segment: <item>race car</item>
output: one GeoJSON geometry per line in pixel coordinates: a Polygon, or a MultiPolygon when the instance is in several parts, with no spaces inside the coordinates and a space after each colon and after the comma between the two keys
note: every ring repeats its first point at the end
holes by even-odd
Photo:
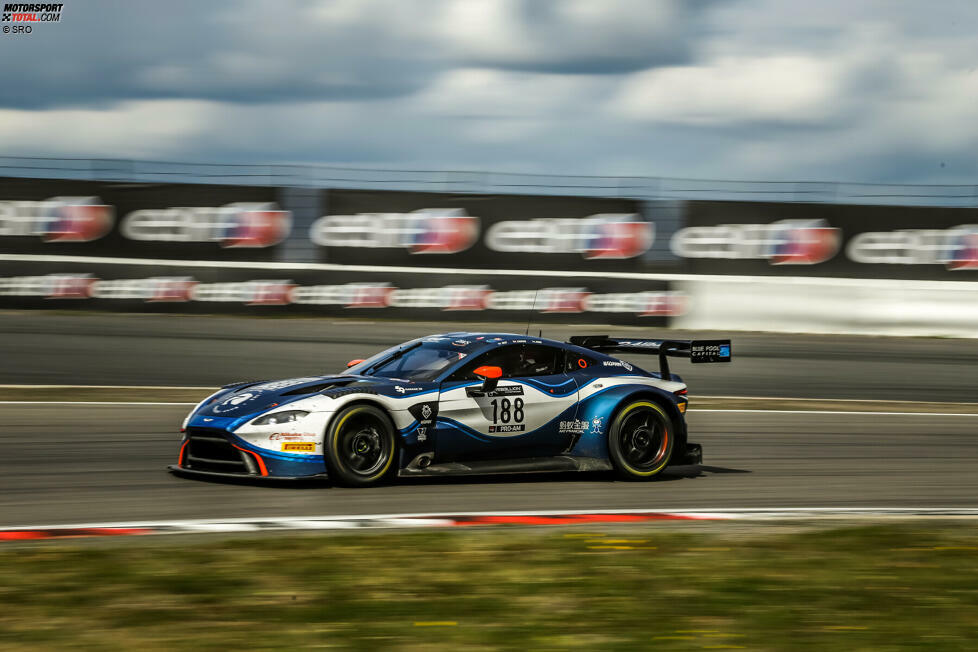
{"type": "Polygon", "coordinates": [[[453,332],[414,339],[364,359],[352,360],[343,374],[229,384],[199,403],[184,420],[178,463],[168,468],[175,473],[258,478],[293,478],[327,477],[333,482],[349,486],[369,486],[392,476],[428,476],[525,472],[614,470],[622,479],[637,480],[653,478],[668,466],[698,464],[702,459],[702,446],[686,441],[687,386],[669,370],[668,357],[685,357],[694,363],[731,361],[730,340],[691,341],[611,338],[603,335],[574,336],[567,342],[503,333],[453,332]],[[650,354],[658,356],[659,371],[650,373],[610,353],[650,354]]]}

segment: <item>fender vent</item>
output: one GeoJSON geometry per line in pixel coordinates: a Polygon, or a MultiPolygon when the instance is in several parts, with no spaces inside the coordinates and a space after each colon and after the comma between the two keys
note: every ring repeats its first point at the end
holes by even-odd
{"type": "Polygon", "coordinates": [[[327,389],[333,387],[342,387],[356,381],[354,379],[350,379],[348,380],[336,380],[291,390],[280,394],[283,396],[287,396],[311,394],[322,392],[327,389]]]}
{"type": "Polygon", "coordinates": [[[378,394],[376,390],[370,388],[352,387],[346,388],[341,387],[333,389],[328,389],[322,392],[321,393],[325,396],[335,398],[351,394],[369,394],[373,395],[378,394]]]}

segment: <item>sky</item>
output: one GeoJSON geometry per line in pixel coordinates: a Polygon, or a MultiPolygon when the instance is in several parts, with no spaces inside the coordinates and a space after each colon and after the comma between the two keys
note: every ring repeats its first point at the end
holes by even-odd
{"type": "Polygon", "coordinates": [[[536,0],[134,1],[66,0],[60,24],[36,24],[31,34],[0,34],[0,155],[14,156],[101,157],[228,163],[328,163],[371,167],[733,179],[978,184],[978,3],[968,0],[821,0],[814,2],[779,0],[536,0]]]}

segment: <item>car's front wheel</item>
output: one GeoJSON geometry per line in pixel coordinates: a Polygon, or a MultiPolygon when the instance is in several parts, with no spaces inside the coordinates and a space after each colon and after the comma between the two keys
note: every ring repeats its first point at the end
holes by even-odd
{"type": "Polygon", "coordinates": [[[381,481],[390,469],[395,455],[396,447],[393,424],[384,411],[374,406],[361,404],[348,407],[338,413],[327,430],[324,443],[325,460],[330,477],[341,484],[352,486],[365,486],[381,481]]]}
{"type": "Polygon", "coordinates": [[[617,415],[609,431],[609,454],[619,477],[632,480],[647,479],[656,475],[665,468],[669,461],[673,450],[675,437],[671,420],[660,405],[652,401],[643,399],[628,403],[617,415]]]}

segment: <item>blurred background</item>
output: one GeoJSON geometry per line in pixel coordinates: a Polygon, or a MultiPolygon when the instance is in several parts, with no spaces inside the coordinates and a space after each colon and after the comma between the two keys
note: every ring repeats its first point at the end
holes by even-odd
{"type": "Polygon", "coordinates": [[[956,336],[977,336],[978,207],[975,5],[949,2],[936,12],[911,2],[823,3],[810,7],[771,2],[538,2],[466,0],[367,2],[171,3],[164,6],[94,2],[34,13],[12,13],[0,44],[10,72],[0,96],[0,307],[185,313],[297,314],[447,321],[536,321],[730,330],[956,336]]]}

